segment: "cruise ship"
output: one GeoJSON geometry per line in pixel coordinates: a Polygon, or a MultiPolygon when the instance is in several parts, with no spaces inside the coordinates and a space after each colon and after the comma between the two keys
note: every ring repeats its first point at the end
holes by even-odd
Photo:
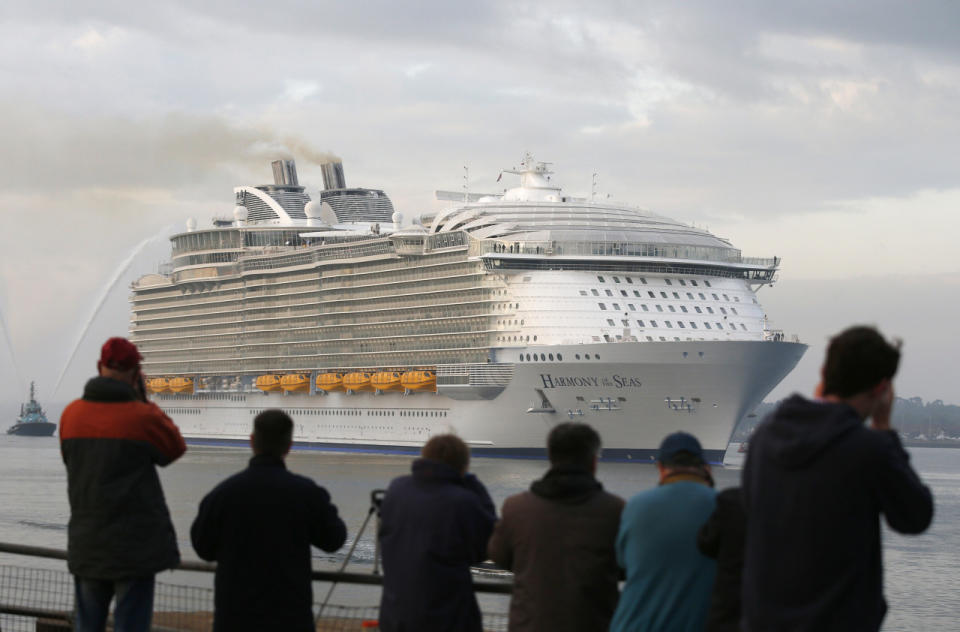
{"type": "Polygon", "coordinates": [[[382,190],[347,187],[341,162],[322,165],[324,188],[313,199],[300,184],[292,159],[273,162],[274,184],[236,187],[234,214],[202,229],[190,221],[185,232],[172,236],[172,261],[132,284],[131,337],[141,349],[151,397],[175,420],[190,443],[247,443],[254,415],[267,408],[284,408],[295,420],[295,447],[415,453],[431,435],[453,432],[463,438],[476,456],[533,457],[544,455],[545,436],[556,423],[587,422],[602,434],[604,459],[650,461],[664,435],[683,429],[699,437],[711,461],[721,461],[735,424],[794,368],[807,346],[770,327],[756,291],[776,280],[779,258],[746,258],[728,241],[705,230],[599,196],[569,197],[554,181],[550,165],[526,156],[519,166],[501,172],[516,185],[493,194],[436,191],[448,208],[422,213],[406,223],[382,190]]]}

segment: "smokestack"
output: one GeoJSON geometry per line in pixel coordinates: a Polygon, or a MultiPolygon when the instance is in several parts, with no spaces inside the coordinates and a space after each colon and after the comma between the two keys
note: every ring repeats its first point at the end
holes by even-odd
{"type": "Polygon", "coordinates": [[[298,180],[295,161],[291,160],[276,160],[271,162],[274,178],[274,184],[279,185],[298,186],[298,180]]]}
{"type": "Polygon", "coordinates": [[[336,189],[345,189],[346,185],[345,180],[342,163],[340,161],[324,163],[321,166],[325,190],[336,189]]]}

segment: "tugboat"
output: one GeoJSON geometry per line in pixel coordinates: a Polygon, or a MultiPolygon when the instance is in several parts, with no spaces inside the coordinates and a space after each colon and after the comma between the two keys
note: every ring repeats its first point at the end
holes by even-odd
{"type": "Polygon", "coordinates": [[[7,430],[7,434],[23,436],[52,436],[56,430],[56,424],[49,422],[42,408],[35,398],[35,392],[34,383],[31,381],[29,402],[21,405],[21,413],[15,424],[7,430]]]}

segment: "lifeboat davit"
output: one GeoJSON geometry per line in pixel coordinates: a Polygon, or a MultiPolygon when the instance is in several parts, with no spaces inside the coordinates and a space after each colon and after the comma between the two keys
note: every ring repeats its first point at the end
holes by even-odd
{"type": "Polygon", "coordinates": [[[188,377],[176,377],[169,380],[169,390],[175,393],[185,393],[189,394],[194,392],[194,383],[192,378],[188,377]]]}
{"type": "Polygon", "coordinates": [[[287,392],[309,392],[310,382],[308,375],[298,373],[296,374],[291,374],[283,375],[280,380],[280,384],[282,389],[287,392]]]}
{"type": "Polygon", "coordinates": [[[153,378],[146,380],[147,389],[151,392],[158,393],[166,392],[170,390],[170,385],[168,379],[164,378],[153,378]]]}
{"type": "Polygon", "coordinates": [[[401,373],[395,371],[391,372],[379,372],[374,374],[371,379],[371,383],[377,392],[381,392],[393,390],[403,390],[404,388],[401,383],[401,373]]]}
{"type": "Polygon", "coordinates": [[[374,389],[371,380],[371,373],[365,372],[355,372],[346,374],[343,379],[343,384],[344,388],[351,392],[364,391],[369,391],[374,389]]]}
{"type": "Polygon", "coordinates": [[[315,383],[317,389],[325,392],[342,391],[344,390],[343,373],[333,372],[335,373],[324,373],[317,376],[315,383]]]}
{"type": "Polygon", "coordinates": [[[278,391],[281,387],[280,376],[272,374],[257,376],[255,383],[255,387],[265,392],[278,391]]]}
{"type": "Polygon", "coordinates": [[[436,373],[432,370],[415,370],[403,373],[401,380],[402,387],[407,391],[412,392],[423,391],[436,392],[436,373]]]}

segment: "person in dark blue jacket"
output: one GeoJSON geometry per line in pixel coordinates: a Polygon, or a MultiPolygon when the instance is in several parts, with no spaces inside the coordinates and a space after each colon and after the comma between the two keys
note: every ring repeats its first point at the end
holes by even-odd
{"type": "Polygon", "coordinates": [[[384,579],[379,621],[382,632],[428,632],[435,631],[478,632],[482,629],[480,612],[473,589],[470,566],[485,559],[487,543],[496,519],[494,505],[483,484],[473,475],[468,473],[469,451],[465,443],[455,435],[438,435],[429,440],[412,466],[412,475],[398,477],[392,481],[383,500],[379,535],[383,559],[384,579]]]}
{"type": "Polygon", "coordinates": [[[285,468],[284,457],[291,447],[293,427],[292,419],[281,410],[270,409],[255,417],[251,443],[254,454],[247,469],[223,481],[203,499],[191,530],[193,548],[202,559],[216,562],[214,632],[278,630],[307,632],[315,629],[312,610],[311,545],[328,552],[339,550],[346,538],[346,528],[327,492],[308,478],[291,473],[285,468]]]}
{"type": "Polygon", "coordinates": [[[753,434],[743,473],[743,497],[747,518],[745,560],[742,593],[743,631],[878,631],[887,609],[882,590],[880,515],[884,515],[889,526],[900,533],[921,533],[931,524],[933,510],[932,495],[910,466],[909,459],[889,421],[894,399],[892,381],[900,359],[899,346],[888,343],[874,328],[853,327],[831,339],[815,401],[795,395],[785,400],[753,434]]]}

